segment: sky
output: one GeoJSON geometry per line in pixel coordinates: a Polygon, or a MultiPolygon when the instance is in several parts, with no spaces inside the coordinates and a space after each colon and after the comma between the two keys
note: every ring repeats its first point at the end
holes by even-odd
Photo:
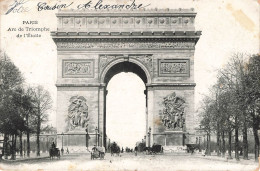
{"type": "Polygon", "coordinates": [[[124,149],[126,147],[133,148],[136,142],[140,141],[144,138],[145,132],[146,123],[145,116],[145,97],[144,93],[145,87],[144,82],[136,74],[128,72],[129,73],[120,73],[116,75],[109,81],[107,89],[108,90],[107,99],[107,115],[106,113],[107,119],[107,135],[111,140],[115,141],[121,145],[124,145],[124,149]]]}
{"type": "MultiPolygon", "coordinates": [[[[197,13],[195,21],[195,29],[202,31],[202,35],[196,46],[195,55],[195,81],[197,85],[195,91],[195,104],[197,110],[203,95],[207,93],[208,89],[216,80],[217,69],[224,67],[231,55],[240,52],[252,54],[259,53],[259,1],[255,0],[159,0],[136,0],[136,3],[150,4],[149,8],[194,8],[197,13]]],[[[1,28],[1,39],[0,46],[11,58],[15,64],[22,72],[28,84],[33,85],[43,85],[50,93],[54,102],[54,106],[50,113],[49,121],[54,127],[56,124],[56,89],[55,85],[57,73],[57,55],[55,43],[51,40],[50,32],[42,32],[40,38],[17,38],[16,34],[25,32],[11,31],[6,31],[10,28],[16,28],[23,27],[22,21],[27,20],[38,20],[38,27],[44,27],[49,28],[54,31],[57,27],[57,20],[55,16],[56,11],[42,11],[38,12],[35,7],[39,0],[29,0],[26,4],[31,11],[23,13],[12,13],[4,15],[8,8],[14,1],[12,0],[2,0],[0,7],[1,18],[0,22],[1,28]]],[[[137,76],[133,75],[129,76],[117,75],[109,82],[109,92],[116,92],[108,95],[108,99],[114,99],[118,98],[117,91],[122,91],[125,95],[129,94],[128,89],[118,89],[121,85],[129,81],[134,84],[135,93],[138,92],[142,84],[137,76]]],[[[108,110],[112,112],[107,118],[112,120],[122,115],[123,112],[116,108],[111,100],[111,105],[108,105],[108,110]]],[[[67,3],[72,2],[72,0],[64,0],[60,1],[50,0],[40,0],[43,2],[47,2],[53,5],[58,2],[67,3]]],[[[135,117],[140,114],[132,109],[138,108],[141,112],[143,107],[138,105],[134,107],[128,106],[135,117]]],[[[127,0],[104,0],[107,4],[127,2],[127,0]]],[[[143,129],[142,125],[138,125],[132,128],[134,132],[143,129]]],[[[118,129],[117,123],[107,131],[118,129]]],[[[78,4],[82,0],[76,0],[78,4]]],[[[126,104],[130,102],[122,100],[126,104]]],[[[116,136],[116,132],[113,136],[111,133],[111,137],[116,136]]],[[[119,122],[124,123],[125,121],[119,122]]]]}

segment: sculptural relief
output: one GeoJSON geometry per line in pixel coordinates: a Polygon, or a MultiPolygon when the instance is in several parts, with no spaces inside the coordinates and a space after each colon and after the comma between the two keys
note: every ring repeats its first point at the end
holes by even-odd
{"type": "Polygon", "coordinates": [[[153,71],[153,60],[152,55],[138,55],[134,56],[129,56],[135,58],[144,64],[150,72],[151,74],[153,71]]]}
{"type": "MultiPolygon", "coordinates": [[[[153,61],[152,55],[129,55],[129,58],[134,58],[141,62],[152,74],[153,71],[153,65],[152,61],[153,61]]],[[[123,55],[100,55],[99,60],[99,65],[100,71],[102,71],[108,63],[109,63],[114,60],[118,58],[123,57],[123,55]]]]}
{"type": "Polygon", "coordinates": [[[93,77],[93,60],[63,60],[63,77],[93,77]]]}
{"type": "Polygon", "coordinates": [[[162,122],[164,126],[168,129],[173,130],[177,129],[184,128],[185,120],[184,116],[184,112],[185,106],[184,107],[185,102],[182,98],[178,97],[174,91],[173,93],[163,98],[163,106],[164,106],[162,114],[162,122]]]}
{"type": "Polygon", "coordinates": [[[159,60],[159,76],[189,76],[189,60],[185,59],[182,60],[178,59],[173,59],[169,60],[159,60]]]}
{"type": "Polygon", "coordinates": [[[70,104],[68,108],[67,123],[67,127],[68,131],[71,131],[75,129],[76,128],[86,128],[88,125],[89,118],[88,117],[88,107],[86,103],[88,101],[82,96],[74,96],[70,98],[70,104]]]}

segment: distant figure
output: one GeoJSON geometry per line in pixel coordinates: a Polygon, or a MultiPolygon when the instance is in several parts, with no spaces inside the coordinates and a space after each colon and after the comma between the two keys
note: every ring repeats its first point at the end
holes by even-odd
{"type": "Polygon", "coordinates": [[[61,152],[63,156],[64,153],[64,149],[62,147],[61,152]]]}
{"type": "Polygon", "coordinates": [[[121,152],[122,154],[124,151],[123,146],[121,152]]]}
{"type": "Polygon", "coordinates": [[[162,145],[161,152],[163,153],[164,150],[162,145]]]}
{"type": "Polygon", "coordinates": [[[204,149],[202,149],[202,156],[206,157],[205,156],[206,154],[206,150],[204,149]]]}
{"type": "Polygon", "coordinates": [[[93,146],[92,150],[94,153],[97,149],[95,144],[94,147],[93,146]]]}
{"type": "Polygon", "coordinates": [[[69,150],[67,146],[66,153],[67,154],[69,154],[69,150]]]}
{"type": "Polygon", "coordinates": [[[56,144],[53,142],[51,146],[53,150],[54,149],[56,148],[56,144]]]}
{"type": "Polygon", "coordinates": [[[134,149],[135,153],[135,156],[137,156],[137,149],[138,151],[137,145],[134,149]]]}

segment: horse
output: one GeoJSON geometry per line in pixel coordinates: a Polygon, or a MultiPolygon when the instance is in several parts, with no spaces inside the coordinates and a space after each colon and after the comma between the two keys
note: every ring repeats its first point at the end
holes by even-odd
{"type": "Polygon", "coordinates": [[[113,146],[111,146],[111,156],[114,156],[114,154],[117,154],[118,157],[120,154],[120,147],[116,145],[113,146]]]}
{"type": "Polygon", "coordinates": [[[59,159],[60,159],[60,150],[57,148],[50,148],[49,152],[50,158],[50,159],[54,159],[52,158],[56,157],[59,159]]]}

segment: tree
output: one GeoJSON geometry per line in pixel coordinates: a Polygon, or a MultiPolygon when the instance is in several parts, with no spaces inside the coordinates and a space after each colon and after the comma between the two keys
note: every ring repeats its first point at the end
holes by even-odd
{"type": "Polygon", "coordinates": [[[27,137],[27,156],[30,157],[30,132],[32,132],[32,128],[31,125],[33,125],[29,123],[29,119],[32,120],[34,112],[33,109],[33,99],[32,101],[31,87],[27,88],[20,87],[16,89],[14,96],[14,100],[16,104],[20,116],[23,120],[25,125],[22,127],[24,128],[19,130],[19,134],[20,148],[19,146],[20,152],[21,157],[23,152],[22,137],[23,133],[25,133],[26,131],[27,137]]]}
{"type": "Polygon", "coordinates": [[[16,102],[16,96],[15,91],[12,91],[9,97],[4,100],[3,101],[3,106],[1,107],[2,119],[1,127],[0,131],[7,135],[10,135],[12,139],[11,148],[11,155],[12,153],[11,159],[15,159],[16,147],[16,143],[17,135],[25,130],[26,130],[25,122],[23,118],[19,113],[19,106],[16,102]]]}
{"type": "Polygon", "coordinates": [[[4,142],[2,152],[7,158],[8,137],[11,136],[12,138],[12,158],[14,159],[16,137],[17,135],[18,125],[22,124],[21,118],[19,118],[14,101],[14,97],[13,99],[15,88],[16,88],[21,86],[24,80],[20,71],[19,70],[10,59],[3,51],[0,51],[0,132],[4,134],[4,142]]]}
{"type": "Polygon", "coordinates": [[[200,128],[206,132],[207,139],[206,152],[207,155],[211,155],[211,135],[213,127],[214,122],[213,124],[215,108],[214,104],[215,106],[216,104],[212,100],[211,98],[206,96],[203,100],[203,107],[202,119],[200,123],[200,128]]]}
{"type": "Polygon", "coordinates": [[[255,142],[255,158],[256,162],[258,160],[259,152],[259,139],[257,131],[258,130],[260,129],[260,75],[260,55],[252,55],[249,60],[247,67],[248,71],[246,82],[247,88],[247,93],[246,91],[247,96],[246,101],[247,99],[249,117],[249,121],[252,126],[255,142]]]}
{"type": "Polygon", "coordinates": [[[39,138],[41,130],[42,123],[46,122],[48,120],[48,116],[47,112],[51,109],[52,105],[52,100],[50,95],[48,91],[46,90],[41,86],[38,86],[32,89],[32,93],[33,97],[32,96],[33,101],[33,105],[34,109],[35,117],[34,121],[33,121],[36,126],[36,130],[37,138],[36,143],[37,141],[37,156],[40,156],[40,142],[39,138]]]}
{"type": "Polygon", "coordinates": [[[244,159],[248,159],[248,142],[247,137],[248,125],[248,115],[247,108],[248,104],[246,100],[247,99],[247,95],[246,91],[247,87],[246,81],[247,83],[247,72],[248,72],[245,61],[246,56],[247,55],[238,53],[233,55],[228,63],[222,71],[220,71],[223,77],[227,82],[229,87],[229,91],[231,91],[234,97],[232,98],[234,99],[233,103],[235,103],[238,110],[237,111],[235,118],[235,126],[236,124],[235,133],[235,138],[236,144],[235,142],[236,160],[239,157],[237,153],[238,147],[238,133],[239,125],[240,121],[242,126],[243,142],[243,157],[244,159]]]}
{"type": "Polygon", "coordinates": [[[217,150],[219,156],[219,150],[221,145],[222,156],[225,154],[225,135],[228,134],[228,147],[229,157],[231,157],[231,150],[232,146],[231,139],[233,130],[235,130],[235,156],[238,161],[239,157],[238,151],[240,147],[238,138],[239,134],[239,131],[242,131],[243,139],[243,158],[248,160],[248,142],[247,137],[248,129],[253,129],[255,141],[255,159],[257,160],[259,153],[259,138],[257,132],[260,126],[260,76],[260,56],[256,55],[248,56],[244,54],[234,54],[230,59],[230,60],[224,68],[220,70],[217,83],[213,87],[213,93],[206,99],[211,99],[210,103],[204,100],[204,104],[212,104],[206,106],[201,124],[204,124],[207,132],[210,125],[211,131],[216,131],[217,135],[217,150]],[[210,110],[210,106],[214,109],[215,110],[210,110]]]}

